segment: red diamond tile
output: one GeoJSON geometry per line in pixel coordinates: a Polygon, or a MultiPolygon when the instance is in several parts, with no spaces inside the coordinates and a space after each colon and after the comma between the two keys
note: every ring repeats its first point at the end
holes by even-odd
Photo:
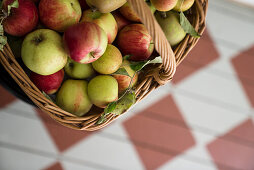
{"type": "Polygon", "coordinates": [[[145,169],[148,170],[152,170],[156,169],[165,163],[174,158],[175,155],[168,154],[146,148],[145,148],[141,146],[137,145],[135,147],[138,152],[138,153],[142,153],[142,160],[145,164],[145,169]]]}
{"type": "Polygon", "coordinates": [[[82,140],[83,140],[92,134],[92,133],[81,131],[73,130],[69,128],[67,128],[61,125],[52,119],[45,113],[38,109],[36,109],[37,114],[38,114],[45,126],[49,133],[51,137],[55,143],[57,147],[60,152],[63,152],[76,144],[82,140]]]}
{"type": "Polygon", "coordinates": [[[254,107],[254,76],[253,78],[254,70],[253,64],[254,62],[254,46],[244,51],[237,56],[232,59],[232,62],[237,74],[240,81],[245,91],[245,92],[249,99],[253,107],[254,107]]]}
{"type": "Polygon", "coordinates": [[[182,117],[174,101],[171,96],[168,96],[163,99],[145,110],[137,114],[126,121],[123,124],[140,157],[140,158],[147,169],[155,169],[164,164],[191,147],[195,145],[195,142],[190,130],[187,126],[182,117]],[[175,125],[165,121],[160,121],[156,120],[156,117],[162,117],[166,119],[166,120],[171,118],[176,119],[181,122],[184,126],[175,125]],[[173,154],[164,154],[150,150],[144,149],[140,143],[147,145],[153,148],[159,148],[168,152],[175,153],[173,154]]]}
{"type": "Polygon", "coordinates": [[[17,99],[6,90],[1,86],[0,87],[0,109],[5,107],[10,104],[16,100],[17,99]]]}
{"type": "Polygon", "coordinates": [[[177,71],[172,81],[175,85],[176,84],[180,82],[194,73],[208,65],[219,58],[219,53],[216,48],[212,39],[207,29],[198,43],[193,49],[190,53],[179,66],[178,65],[177,71]]]}
{"type": "Polygon", "coordinates": [[[253,120],[247,120],[223,136],[220,137],[211,143],[207,146],[210,153],[213,159],[219,170],[224,170],[225,168],[226,167],[230,169],[252,170],[254,169],[254,147],[253,143],[254,139],[254,125],[252,121],[253,120]],[[237,142],[228,139],[232,139],[232,136],[236,136],[245,140],[251,141],[251,145],[241,142],[237,142]]]}
{"type": "Polygon", "coordinates": [[[59,162],[57,162],[51,165],[51,166],[46,168],[45,170],[64,170],[62,166],[59,162]]]}

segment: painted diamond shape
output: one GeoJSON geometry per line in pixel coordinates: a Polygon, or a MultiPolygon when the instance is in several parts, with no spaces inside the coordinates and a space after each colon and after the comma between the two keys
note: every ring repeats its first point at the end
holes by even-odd
{"type": "Polygon", "coordinates": [[[124,122],[124,126],[143,163],[146,169],[156,169],[167,162],[171,160],[196,144],[190,130],[184,120],[173,99],[171,95],[169,95],[151,106],[143,111],[138,113],[134,116],[124,122]],[[176,122],[176,125],[171,121],[176,122]]]}
{"type": "Polygon", "coordinates": [[[238,126],[223,136],[222,136],[218,138],[214,141],[207,145],[207,147],[213,159],[219,170],[230,169],[236,169],[253,170],[254,168],[254,164],[253,160],[254,156],[254,147],[253,143],[254,139],[254,124],[251,119],[249,119],[238,126]],[[237,141],[234,137],[238,137],[237,141]]]}
{"type": "Polygon", "coordinates": [[[12,103],[17,99],[6,90],[1,86],[0,87],[0,96],[1,94],[0,101],[0,109],[5,107],[12,103]]]}
{"type": "Polygon", "coordinates": [[[254,106],[254,76],[253,78],[254,70],[253,64],[254,62],[254,46],[252,46],[252,47],[241,53],[232,59],[232,63],[236,71],[238,77],[243,87],[246,94],[247,95],[252,106],[253,108],[254,106]]]}
{"type": "Polygon", "coordinates": [[[44,169],[47,170],[63,170],[63,169],[62,165],[58,162],[55,163],[44,169]]]}
{"type": "Polygon", "coordinates": [[[77,144],[79,142],[90,136],[94,132],[90,132],[80,131],[74,130],[63,126],[59,124],[45,113],[38,109],[36,109],[36,111],[38,115],[41,119],[49,133],[51,137],[56,145],[56,146],[60,152],[63,152],[77,144]]]}
{"type": "Polygon", "coordinates": [[[219,58],[219,53],[209,33],[208,29],[207,28],[202,37],[195,47],[192,50],[189,54],[179,66],[178,65],[177,71],[172,81],[175,84],[179,83],[186,78],[210,64],[219,58]]]}

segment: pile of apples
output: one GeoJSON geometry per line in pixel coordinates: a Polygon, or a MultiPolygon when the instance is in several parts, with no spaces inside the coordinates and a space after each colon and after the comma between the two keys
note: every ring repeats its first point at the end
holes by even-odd
{"type": "MultiPolygon", "coordinates": [[[[104,109],[110,103],[117,100],[122,93],[129,87],[134,87],[138,80],[138,75],[131,68],[129,63],[133,61],[138,62],[148,60],[152,55],[154,51],[154,44],[151,37],[138,16],[130,6],[126,0],[18,0],[19,4],[19,8],[12,8],[11,13],[3,22],[4,31],[9,35],[17,37],[22,40],[21,51],[21,55],[23,63],[29,69],[29,73],[30,78],[39,89],[52,97],[58,106],[65,110],[78,116],[82,116],[89,112],[93,105],[104,109]],[[123,67],[129,75],[113,74],[123,67]],[[127,59],[123,57],[127,55],[131,56],[127,59]]],[[[179,23],[179,11],[187,11],[193,4],[195,0],[152,0],[147,2],[164,32],[170,44],[174,46],[181,42],[184,38],[186,34],[179,23]]],[[[9,4],[13,3],[14,0],[3,0],[3,9],[7,10],[9,4]]]]}

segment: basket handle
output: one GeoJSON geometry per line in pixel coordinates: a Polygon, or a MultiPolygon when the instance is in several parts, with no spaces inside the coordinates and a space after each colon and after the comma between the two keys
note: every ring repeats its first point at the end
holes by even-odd
{"type": "Polygon", "coordinates": [[[153,76],[157,82],[161,85],[163,85],[172,79],[173,75],[175,74],[176,68],[176,64],[175,55],[172,49],[165,36],[165,35],[160,26],[157,22],[155,18],[150,9],[144,0],[128,0],[129,3],[134,10],[136,12],[147,29],[152,38],[155,44],[155,48],[160,55],[161,55],[163,62],[161,66],[154,70],[153,75],[153,76]]]}

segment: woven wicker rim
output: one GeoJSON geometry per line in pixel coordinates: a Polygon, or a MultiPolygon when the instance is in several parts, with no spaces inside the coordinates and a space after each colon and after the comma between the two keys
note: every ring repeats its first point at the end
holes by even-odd
{"type": "MultiPolygon", "coordinates": [[[[159,25],[144,0],[128,0],[129,3],[140,17],[142,22],[146,27],[153,38],[157,52],[162,56],[163,62],[162,64],[156,67],[152,68],[141,78],[135,90],[136,97],[138,102],[144,98],[155,89],[164,84],[170,81],[175,73],[177,67],[183,60],[196,44],[200,38],[195,38],[188,35],[183,40],[173,51],[159,25]]],[[[62,125],[73,129],[80,130],[93,131],[98,130],[106,126],[119,117],[112,114],[107,115],[107,121],[102,124],[98,125],[96,123],[103,112],[101,109],[95,108],[88,114],[83,117],[78,117],[63,110],[50,100],[46,98],[38,88],[34,85],[20,65],[17,62],[9,45],[7,43],[4,47],[3,52],[0,52],[0,62],[16,82],[27,95],[38,107],[52,118],[62,125]]],[[[191,13],[191,22],[195,29],[202,35],[205,29],[205,17],[207,12],[208,0],[196,0],[190,11],[191,13]]]]}

